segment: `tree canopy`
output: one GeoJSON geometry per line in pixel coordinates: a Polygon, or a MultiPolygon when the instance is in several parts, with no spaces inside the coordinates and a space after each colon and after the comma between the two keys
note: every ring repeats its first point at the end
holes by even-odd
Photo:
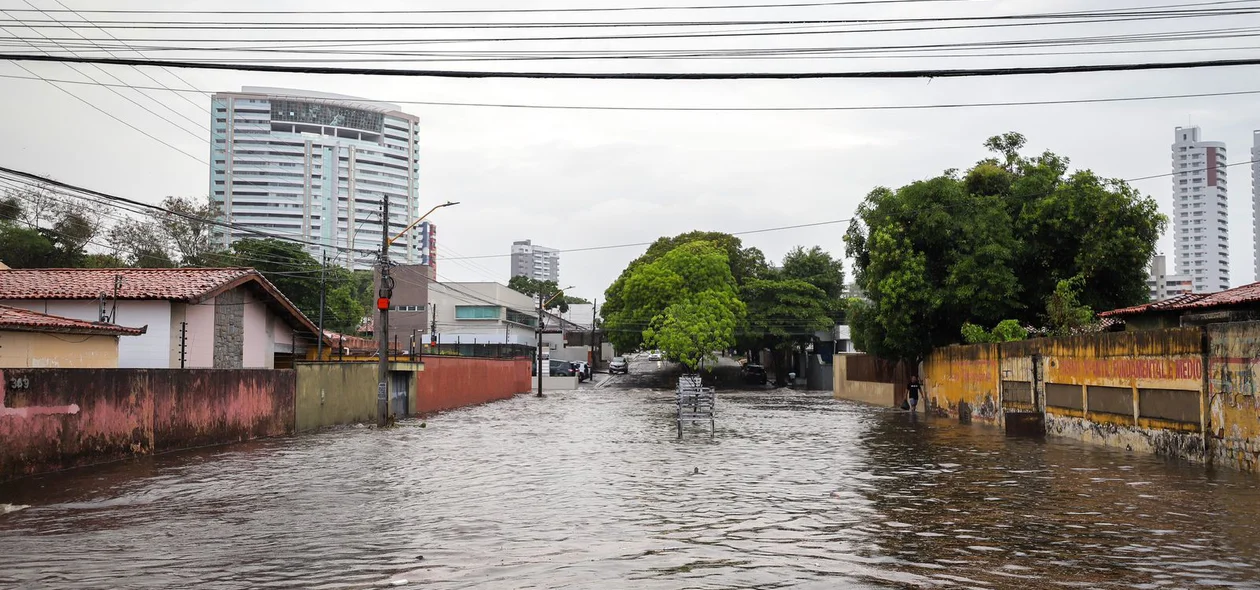
{"type": "Polygon", "coordinates": [[[1027,140],[1019,133],[1006,133],[984,143],[997,157],[982,160],[961,176],[953,171],[896,189],[876,188],[860,206],[845,236],[847,252],[854,259],[856,280],[868,299],[850,309],[856,345],[869,352],[888,359],[921,360],[933,347],[958,341],[963,324],[994,325],[1007,318],[1021,325],[1048,324],[1047,303],[1060,281],[1073,280],[1082,306],[1095,309],[1110,309],[1140,303],[1147,298],[1146,269],[1166,222],[1153,199],[1142,196],[1122,181],[1103,179],[1087,169],[1068,173],[1068,160],[1049,152],[1031,158],[1019,155],[1027,140]]]}
{"type": "MultiPolygon", "coordinates": [[[[282,292],[312,321],[318,321],[321,284],[321,263],[304,250],[303,246],[288,241],[273,239],[250,239],[236,240],[218,262],[224,265],[248,266],[256,269],[282,292]]],[[[366,290],[370,295],[372,278],[371,273],[355,273],[337,266],[323,268],[325,292],[324,327],[329,330],[351,333],[357,330],[368,312],[363,300],[364,284],[366,280],[366,290]]]]}

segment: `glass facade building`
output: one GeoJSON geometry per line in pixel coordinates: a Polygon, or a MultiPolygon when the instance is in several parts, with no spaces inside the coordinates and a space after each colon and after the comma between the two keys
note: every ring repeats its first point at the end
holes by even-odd
{"type": "MultiPolygon", "coordinates": [[[[368,251],[379,251],[382,239],[382,203],[389,201],[388,229],[391,237],[401,232],[421,213],[418,194],[418,117],[403,112],[395,105],[346,96],[289,89],[246,87],[239,92],[217,92],[212,98],[210,194],[220,209],[222,219],[238,227],[314,243],[306,248],[316,259],[325,254],[347,268],[370,268],[374,263],[368,251]]],[[[391,246],[391,258],[398,263],[435,265],[436,231],[426,224],[410,231],[391,246]]],[[[258,235],[235,228],[220,235],[224,243],[258,235]]]]}

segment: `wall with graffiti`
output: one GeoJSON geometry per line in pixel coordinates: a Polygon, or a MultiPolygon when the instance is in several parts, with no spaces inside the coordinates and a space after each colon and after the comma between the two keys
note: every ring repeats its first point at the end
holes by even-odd
{"type": "Polygon", "coordinates": [[[1260,397],[1258,391],[1260,364],[1260,321],[1209,325],[1208,385],[1209,447],[1212,463],[1250,471],[1260,471],[1260,397]]]}
{"type": "Polygon", "coordinates": [[[1163,330],[1094,334],[1034,341],[1043,369],[1040,402],[1045,411],[1047,432],[1096,444],[1199,461],[1205,461],[1203,395],[1203,356],[1202,331],[1196,327],[1163,330]]]}
{"type": "Polygon", "coordinates": [[[973,345],[969,346],[953,346],[935,350],[923,363],[923,372],[928,408],[931,413],[940,417],[952,417],[964,422],[975,421],[1000,426],[1003,422],[1000,389],[1001,364],[997,345],[973,345]]]}

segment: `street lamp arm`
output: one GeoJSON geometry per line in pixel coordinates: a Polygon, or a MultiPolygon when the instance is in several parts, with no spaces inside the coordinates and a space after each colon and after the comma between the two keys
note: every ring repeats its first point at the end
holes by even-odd
{"type": "Polygon", "coordinates": [[[423,215],[415,220],[410,225],[388,241],[388,244],[391,245],[425,219],[429,214],[433,213],[436,209],[459,204],[459,202],[449,202],[441,204],[435,206],[423,215]]]}
{"type": "Polygon", "coordinates": [[[555,298],[563,294],[565,290],[573,287],[571,286],[560,289],[545,302],[542,307],[544,308],[548,306],[555,298]]]}

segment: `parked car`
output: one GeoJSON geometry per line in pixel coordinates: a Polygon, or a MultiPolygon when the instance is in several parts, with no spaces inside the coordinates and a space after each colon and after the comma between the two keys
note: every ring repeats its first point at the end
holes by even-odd
{"type": "Polygon", "coordinates": [[[760,365],[754,364],[744,364],[741,369],[741,377],[745,384],[755,384],[764,385],[768,383],[768,376],[765,368],[760,365]]]}
{"type": "Polygon", "coordinates": [[[609,365],[609,374],[628,374],[628,363],[625,357],[618,356],[612,359],[609,365]]]}
{"type": "Polygon", "coordinates": [[[591,371],[589,365],[584,361],[571,361],[570,363],[579,379],[579,382],[585,381],[591,379],[591,371]]]}
{"type": "Polygon", "coordinates": [[[662,355],[659,350],[654,350],[649,353],[648,358],[649,361],[662,361],[662,355]]]}
{"type": "Polygon", "coordinates": [[[565,377],[570,376],[574,376],[577,374],[575,369],[569,361],[554,359],[551,358],[549,376],[561,376],[565,377]]]}

